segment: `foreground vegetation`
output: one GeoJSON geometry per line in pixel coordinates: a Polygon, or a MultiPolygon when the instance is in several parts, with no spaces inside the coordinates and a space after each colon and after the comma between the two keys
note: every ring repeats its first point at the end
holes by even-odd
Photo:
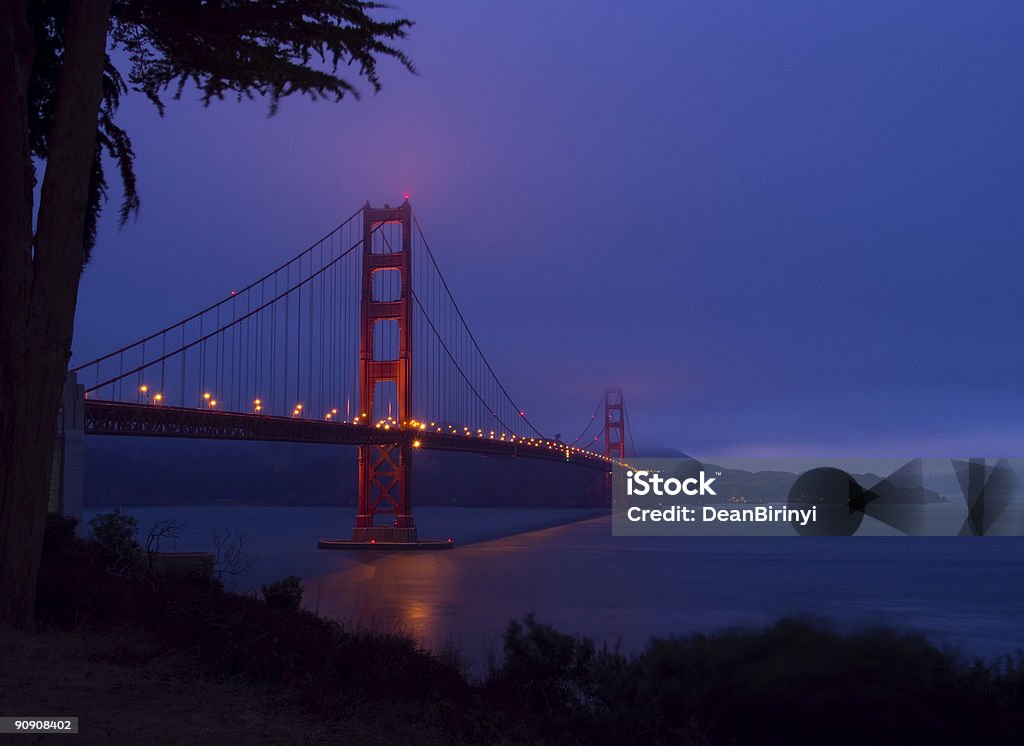
{"type": "MultiPolygon", "coordinates": [[[[230,686],[234,703],[244,696],[275,711],[295,732],[294,742],[418,743],[856,744],[875,743],[992,744],[1024,742],[1024,673],[1020,658],[969,665],[915,634],[877,628],[846,636],[811,622],[787,619],[760,631],[733,631],[652,641],[643,653],[631,658],[559,632],[528,617],[508,626],[503,655],[480,682],[468,679],[454,657],[430,654],[403,636],[351,630],[298,608],[297,579],[266,585],[259,596],[228,593],[210,577],[173,577],[149,571],[144,551],[109,524],[95,527],[98,540],[76,539],[73,521],[54,519],[47,534],[37,608],[43,635],[61,635],[65,648],[97,635],[105,639],[104,656],[110,657],[111,640],[123,640],[122,663],[140,667],[154,660],[188,661],[189,673],[212,687],[230,686]]],[[[153,717],[150,709],[120,710],[120,719],[153,717]]],[[[90,721],[90,711],[81,710],[82,726],[90,721]]],[[[68,654],[69,677],[78,663],[68,654]]]]}

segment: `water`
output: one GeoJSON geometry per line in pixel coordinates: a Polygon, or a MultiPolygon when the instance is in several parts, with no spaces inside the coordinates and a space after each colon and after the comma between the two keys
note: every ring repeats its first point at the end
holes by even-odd
{"type": "Polygon", "coordinates": [[[1024,648],[1024,538],[920,537],[787,538],[755,537],[612,537],[610,516],[575,510],[451,508],[425,507],[416,511],[422,537],[456,538],[455,551],[411,553],[328,552],[316,550],[316,538],[347,535],[352,509],[242,506],[126,507],[138,519],[142,535],[155,520],[173,518],[184,522],[174,548],[180,551],[211,551],[211,532],[217,528],[238,529],[254,564],[241,576],[228,582],[243,591],[291,574],[303,577],[306,606],[332,618],[408,632],[430,649],[454,644],[479,672],[488,653],[500,650],[501,634],[510,619],[530,613],[564,631],[583,634],[632,652],[642,649],[650,637],[718,629],[725,626],[758,626],[788,614],[809,614],[849,628],[878,623],[922,630],[937,642],[973,655],[992,656],[1024,648]]]}

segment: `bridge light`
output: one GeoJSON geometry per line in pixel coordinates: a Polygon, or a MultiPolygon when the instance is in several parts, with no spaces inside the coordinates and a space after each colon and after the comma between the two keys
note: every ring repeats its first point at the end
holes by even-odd
{"type": "Polygon", "coordinates": [[[422,443],[418,440],[414,440],[412,444],[413,449],[414,448],[420,448],[422,443]]]}
{"type": "Polygon", "coordinates": [[[153,396],[155,404],[159,404],[163,399],[163,395],[159,393],[158,393],[153,396]]]}
{"type": "Polygon", "coordinates": [[[209,393],[204,393],[203,396],[204,399],[208,401],[211,399],[211,394],[209,393]]]}
{"type": "Polygon", "coordinates": [[[143,393],[149,392],[148,391],[148,386],[144,385],[143,385],[139,387],[139,391],[143,393]]]}
{"type": "Polygon", "coordinates": [[[212,409],[216,407],[217,405],[217,401],[215,400],[211,400],[210,403],[210,408],[212,409]]]}

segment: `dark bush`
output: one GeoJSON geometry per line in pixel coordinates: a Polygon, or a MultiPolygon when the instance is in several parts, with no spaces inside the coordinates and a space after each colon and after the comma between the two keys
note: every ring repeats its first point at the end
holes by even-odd
{"type": "Polygon", "coordinates": [[[288,577],[262,586],[261,592],[265,602],[271,608],[298,611],[301,606],[303,591],[299,578],[295,576],[288,577]]]}
{"type": "Polygon", "coordinates": [[[791,744],[1006,744],[1022,742],[1022,675],[1019,659],[968,668],[918,634],[876,628],[845,636],[814,623],[787,618],[762,631],[741,630],[651,641],[644,653],[632,659],[596,649],[586,640],[565,635],[528,617],[522,623],[514,622],[505,633],[504,662],[490,673],[486,686],[493,697],[514,705],[525,726],[553,738],[570,733],[584,743],[791,744]]]}
{"type": "Polygon", "coordinates": [[[137,521],[135,517],[121,512],[117,507],[112,513],[98,514],[89,522],[91,539],[102,547],[115,559],[127,562],[136,561],[141,557],[141,548],[136,540],[137,528],[137,521]]]}

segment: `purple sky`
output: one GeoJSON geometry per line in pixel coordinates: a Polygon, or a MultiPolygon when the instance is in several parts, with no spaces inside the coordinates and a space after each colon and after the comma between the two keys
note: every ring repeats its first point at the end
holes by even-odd
{"type": "Polygon", "coordinates": [[[139,218],[118,232],[111,204],[80,295],[75,360],[81,362],[186,316],[299,252],[366,201],[396,204],[407,190],[448,281],[505,385],[546,432],[578,432],[606,384],[623,384],[638,444],[673,446],[698,455],[1021,455],[1024,407],[1021,284],[1024,242],[1024,5],[1018,2],[794,2],[478,3],[403,2],[399,10],[417,21],[406,47],[421,72],[417,77],[385,64],[381,94],[335,104],[290,100],[270,119],[265,102],[221,103],[204,109],[189,92],[162,118],[137,94],[127,99],[120,118],[135,139],[142,206],[139,218]]]}

